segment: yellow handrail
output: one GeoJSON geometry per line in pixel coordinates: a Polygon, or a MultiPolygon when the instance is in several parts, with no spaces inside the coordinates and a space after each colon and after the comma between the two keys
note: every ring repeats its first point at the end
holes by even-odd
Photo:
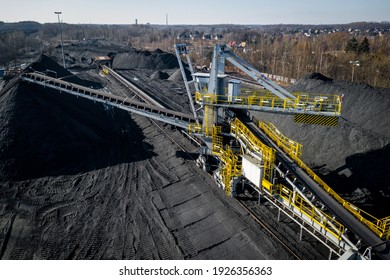
{"type": "Polygon", "coordinates": [[[302,145],[295,141],[285,136],[271,123],[265,124],[267,123],[260,122],[259,126],[275,143],[280,147],[281,147],[290,154],[291,153],[299,157],[301,157],[302,153],[302,145]]]}
{"type": "Polygon", "coordinates": [[[270,147],[269,147],[260,141],[237,117],[235,120],[231,122],[231,132],[243,141],[252,152],[256,152],[262,154],[262,159],[264,163],[264,175],[265,179],[271,181],[272,173],[273,168],[275,160],[275,156],[276,150],[270,147]]]}
{"type": "Polygon", "coordinates": [[[273,134],[268,125],[259,121],[257,126],[263,131],[285,152],[293,159],[298,166],[302,169],[320,186],[346,209],[354,215],[360,222],[364,224],[368,227],[376,234],[381,238],[388,240],[390,237],[390,216],[380,219],[377,218],[361,209],[349,202],[344,199],[329,186],[296,155],[288,146],[282,144],[282,141],[280,140],[273,134]]]}
{"type": "Polygon", "coordinates": [[[196,92],[195,97],[195,101],[200,104],[213,106],[224,105],[238,105],[247,108],[254,106],[267,108],[268,110],[289,111],[294,109],[294,112],[305,113],[309,111],[312,112],[324,112],[331,113],[336,116],[341,115],[341,100],[339,95],[316,95],[304,93],[295,93],[295,99],[289,101],[270,94],[265,94],[262,92],[249,95],[230,96],[224,95],[218,95],[207,93],[196,92]]]}
{"type": "Polygon", "coordinates": [[[294,192],[281,184],[272,187],[276,189],[276,193],[289,205],[292,206],[307,217],[313,222],[317,224],[340,240],[341,240],[345,230],[345,227],[339,222],[319,209],[307,203],[305,199],[297,193],[294,194],[294,192]]]}
{"type": "Polygon", "coordinates": [[[212,154],[218,156],[221,161],[223,165],[221,172],[222,179],[225,187],[225,192],[229,197],[231,194],[231,178],[241,176],[242,172],[242,165],[239,157],[235,154],[233,152],[227,144],[225,148],[223,145],[223,138],[221,135],[221,126],[213,126],[212,143],[212,154]]]}

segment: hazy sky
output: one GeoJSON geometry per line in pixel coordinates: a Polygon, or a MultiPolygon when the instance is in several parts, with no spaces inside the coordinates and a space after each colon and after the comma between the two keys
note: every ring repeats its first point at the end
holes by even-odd
{"type": "Polygon", "coordinates": [[[165,24],[165,15],[168,14],[169,24],[216,24],[220,23],[233,24],[276,24],[280,23],[287,24],[294,23],[298,24],[347,23],[358,21],[390,21],[390,0],[384,0],[250,0],[195,0],[191,1],[179,0],[53,0],[0,0],[0,21],[11,22],[31,20],[43,23],[58,21],[54,11],[62,11],[61,20],[68,23],[91,23],[114,24],[125,24],[134,23],[137,18],[139,23],[165,24]]]}

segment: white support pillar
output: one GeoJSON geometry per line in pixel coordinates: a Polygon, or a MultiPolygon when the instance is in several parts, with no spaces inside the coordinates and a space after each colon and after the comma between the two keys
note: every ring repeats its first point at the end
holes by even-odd
{"type": "Polygon", "coordinates": [[[301,225],[300,230],[300,241],[302,241],[303,232],[303,228],[301,225]]]}

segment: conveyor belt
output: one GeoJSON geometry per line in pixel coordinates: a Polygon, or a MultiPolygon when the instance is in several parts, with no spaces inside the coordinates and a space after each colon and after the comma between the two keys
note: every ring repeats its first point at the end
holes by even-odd
{"type": "MultiPolygon", "coordinates": [[[[70,94],[106,104],[170,124],[186,129],[188,128],[189,124],[195,122],[195,118],[190,115],[147,104],[111,94],[50,77],[39,73],[23,73],[20,78],[24,81],[30,82],[57,90],[61,92],[66,92],[70,94]]],[[[287,167],[290,172],[304,185],[311,190],[314,195],[323,202],[323,203],[344,225],[361,238],[364,243],[372,247],[374,251],[384,259],[390,259],[389,246],[385,244],[379,245],[384,242],[357,219],[341,205],[328,194],[312,179],[291,159],[280,149],[261,131],[257,127],[253,122],[246,122],[246,124],[256,136],[267,144],[274,147],[277,152],[277,160],[287,167]]]]}
{"type": "Polygon", "coordinates": [[[35,72],[33,73],[25,73],[20,76],[22,80],[57,90],[61,92],[66,92],[70,94],[85,98],[98,102],[110,105],[134,113],[159,121],[183,128],[188,129],[189,124],[195,122],[195,118],[190,115],[151,105],[115,95],[68,82],[41,74],[35,72]]]}
{"type": "Polygon", "coordinates": [[[127,88],[130,90],[134,92],[143,99],[146,103],[155,105],[156,106],[162,108],[166,108],[165,106],[144,92],[127,80],[120,75],[112,69],[106,66],[102,67],[106,70],[116,79],[127,88]]]}
{"type": "Polygon", "coordinates": [[[382,240],[356,218],[334,199],[311,178],[291,159],[275,144],[252,122],[246,121],[245,123],[247,126],[260,140],[276,149],[276,159],[280,162],[305,186],[310,189],[313,194],[341,221],[346,227],[362,239],[365,244],[372,247],[374,251],[384,259],[390,259],[390,249],[388,244],[384,244],[382,240]]]}

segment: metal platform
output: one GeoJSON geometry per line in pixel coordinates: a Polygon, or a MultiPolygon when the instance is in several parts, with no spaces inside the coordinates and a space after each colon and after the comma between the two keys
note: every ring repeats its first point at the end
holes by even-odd
{"type": "MultiPolygon", "coordinates": [[[[281,203],[281,207],[293,208],[293,215],[297,214],[304,223],[312,223],[312,227],[325,236],[344,251],[357,248],[344,235],[346,227],[361,238],[363,242],[384,259],[390,259],[389,247],[371,230],[367,227],[333,197],[320,185],[285,152],[281,149],[263,132],[252,122],[240,122],[238,120],[231,125],[231,135],[237,139],[246,152],[257,157],[264,162],[264,184],[271,197],[275,199],[274,195],[277,191],[280,199],[273,202],[281,203]],[[315,196],[337,219],[322,212],[307,199],[299,188],[294,185],[295,181],[289,183],[293,189],[284,189],[280,183],[278,189],[272,187],[272,172],[275,170],[288,179],[287,173],[279,168],[277,163],[281,163],[289,173],[315,196]]],[[[211,125],[208,134],[198,122],[195,116],[166,109],[150,97],[145,97],[152,105],[122,97],[109,93],[75,84],[47,76],[42,73],[33,72],[20,74],[21,80],[84,98],[121,109],[185,129],[192,133],[202,133],[212,137],[212,153],[220,158],[224,165],[224,169],[221,169],[221,174],[228,196],[231,192],[231,184],[237,177],[241,176],[241,169],[240,158],[235,155],[229,147],[224,148],[221,133],[217,128],[212,126],[214,117],[212,109],[214,105],[220,106],[218,99],[214,100],[215,95],[207,102],[207,96],[201,96],[204,106],[212,110],[204,118],[203,123],[207,122],[208,117],[211,125]]],[[[297,108],[293,108],[290,102],[283,101],[283,105],[291,107],[279,108],[273,96],[269,108],[273,110],[287,110],[293,113],[297,108]]],[[[290,148],[294,150],[296,156],[299,157],[301,151],[297,143],[292,143],[290,148]]],[[[124,79],[113,71],[112,75],[118,75],[117,79],[124,79]]],[[[123,81],[124,86],[130,86],[127,82],[123,81]]],[[[327,113],[322,110],[321,114],[327,113]]],[[[329,113],[334,115],[334,111],[329,113]]]]}
{"type": "Polygon", "coordinates": [[[263,142],[276,150],[276,160],[288,168],[288,171],[292,173],[299,182],[309,189],[317,199],[319,199],[326,207],[329,210],[337,217],[339,221],[360,238],[366,244],[370,247],[380,256],[385,259],[390,259],[390,250],[389,245],[386,245],[375,233],[362,223],[353,215],[332,197],[314,180],[302,169],[281,149],[267,137],[267,135],[263,132],[252,122],[245,122],[245,125],[263,142]]]}

